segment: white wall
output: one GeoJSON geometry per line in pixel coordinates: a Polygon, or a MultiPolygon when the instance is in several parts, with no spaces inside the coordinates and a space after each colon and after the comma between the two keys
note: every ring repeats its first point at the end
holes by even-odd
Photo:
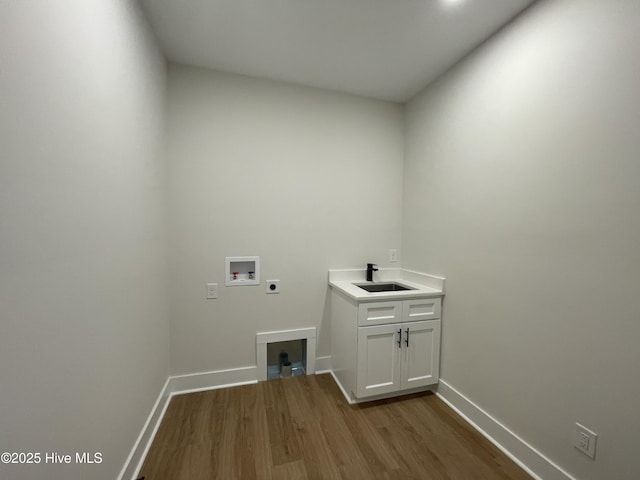
{"type": "Polygon", "coordinates": [[[0,478],[14,480],[40,478],[55,479],[85,478],[113,480],[119,473],[167,377],[169,368],[169,328],[165,294],[166,274],[163,190],[164,62],[134,2],[126,0],[58,1],[17,1],[0,1],[0,236],[0,452],[42,452],[41,465],[0,465],[0,478]],[[100,465],[44,465],[44,452],[72,453],[101,452],[104,460],[100,465]]]}
{"type": "Polygon", "coordinates": [[[370,261],[385,267],[389,248],[399,248],[401,225],[403,139],[403,111],[400,105],[312,89],[173,65],[169,69],[168,138],[172,329],[172,372],[179,374],[256,365],[255,336],[256,332],[315,326],[319,326],[318,356],[329,355],[327,295],[327,269],[334,268],[364,267],[370,261]],[[224,287],[224,256],[259,255],[262,261],[262,282],[260,286],[224,287]],[[281,279],[281,294],[265,295],[264,279],[281,279]],[[218,300],[205,300],[205,282],[218,282],[220,292],[218,300]]]}
{"type": "Polygon", "coordinates": [[[637,299],[640,282],[640,136],[637,129],[640,124],[640,2],[618,0],[542,1],[407,105],[403,246],[404,265],[448,278],[443,328],[442,378],[577,478],[620,480],[640,477],[636,450],[640,428],[638,367],[640,363],[640,304],[637,299]],[[577,420],[600,434],[595,463],[572,447],[573,425],[577,420]]]}

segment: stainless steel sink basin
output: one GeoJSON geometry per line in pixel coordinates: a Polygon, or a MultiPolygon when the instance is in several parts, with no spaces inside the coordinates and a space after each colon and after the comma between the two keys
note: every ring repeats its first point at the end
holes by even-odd
{"type": "Polygon", "coordinates": [[[387,282],[383,283],[358,283],[354,285],[365,290],[370,293],[381,292],[403,291],[408,290],[414,290],[415,288],[410,287],[394,282],[387,282]]]}

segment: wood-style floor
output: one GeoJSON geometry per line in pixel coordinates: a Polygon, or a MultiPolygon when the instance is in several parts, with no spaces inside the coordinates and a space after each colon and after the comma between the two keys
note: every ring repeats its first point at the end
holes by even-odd
{"type": "Polygon", "coordinates": [[[172,399],[139,476],[149,480],[349,479],[492,480],[532,480],[525,472],[465,422],[434,394],[426,393],[351,406],[347,403],[330,374],[295,377],[250,385],[177,396],[172,399]]]}

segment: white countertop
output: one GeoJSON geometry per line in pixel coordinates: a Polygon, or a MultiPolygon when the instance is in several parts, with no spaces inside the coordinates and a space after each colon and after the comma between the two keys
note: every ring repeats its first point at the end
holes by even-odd
{"type": "Polygon", "coordinates": [[[354,285],[354,283],[366,283],[366,269],[355,269],[329,270],[329,285],[344,295],[357,301],[398,300],[414,298],[435,297],[444,295],[445,278],[413,271],[393,268],[382,268],[374,272],[373,283],[380,283],[395,282],[414,289],[410,290],[383,292],[369,292],[354,285]]]}

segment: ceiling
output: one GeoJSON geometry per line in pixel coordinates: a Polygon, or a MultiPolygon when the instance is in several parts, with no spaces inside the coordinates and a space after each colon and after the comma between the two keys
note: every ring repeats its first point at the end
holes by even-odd
{"type": "Polygon", "coordinates": [[[223,71],[289,82],[404,103],[536,0],[163,0],[139,0],[169,61],[223,71]]]}

